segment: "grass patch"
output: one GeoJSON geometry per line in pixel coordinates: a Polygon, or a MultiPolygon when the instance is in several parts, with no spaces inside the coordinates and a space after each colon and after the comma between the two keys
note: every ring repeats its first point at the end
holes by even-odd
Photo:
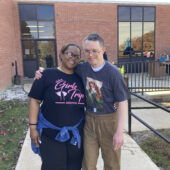
{"type": "MultiPolygon", "coordinates": [[[[138,132],[134,133],[132,137],[134,138],[134,139],[140,146],[148,155],[152,160],[158,167],[162,168],[162,170],[170,170],[170,144],[169,144],[162,139],[158,136],[153,133],[154,132],[149,131],[146,131],[142,132],[138,132]]],[[[157,130],[161,133],[169,139],[170,139],[170,129],[163,129],[161,130],[157,130]]]]}
{"type": "Polygon", "coordinates": [[[24,140],[28,126],[28,104],[20,101],[14,100],[10,101],[0,101],[0,169],[3,170],[11,170],[15,169],[19,154],[24,140]]]}

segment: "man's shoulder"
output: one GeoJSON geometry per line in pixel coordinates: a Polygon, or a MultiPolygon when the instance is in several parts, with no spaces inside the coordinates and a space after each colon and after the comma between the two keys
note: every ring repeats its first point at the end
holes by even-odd
{"type": "Polygon", "coordinates": [[[83,63],[79,63],[75,69],[75,72],[80,75],[81,75],[83,71],[88,69],[89,65],[89,63],[87,62],[81,62],[83,63]]]}
{"type": "Polygon", "coordinates": [[[82,62],[78,64],[77,67],[80,68],[84,68],[89,66],[89,63],[87,62],[82,62]]]}
{"type": "Polygon", "coordinates": [[[108,69],[106,70],[112,73],[119,73],[120,72],[117,66],[107,61],[106,62],[106,67],[104,68],[108,69]]]}

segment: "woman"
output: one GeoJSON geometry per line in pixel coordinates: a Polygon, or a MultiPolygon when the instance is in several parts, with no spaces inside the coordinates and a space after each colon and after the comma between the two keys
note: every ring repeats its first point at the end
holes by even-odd
{"type": "Polygon", "coordinates": [[[30,135],[33,145],[32,144],[34,151],[39,151],[42,159],[42,165],[41,170],[80,170],[83,154],[82,140],[83,134],[83,121],[84,115],[85,95],[85,91],[83,85],[79,76],[75,72],[74,74],[74,69],[77,65],[80,59],[81,53],[79,46],[72,44],[67,44],[62,47],[59,55],[61,62],[61,67],[55,68],[47,69],[43,71],[43,76],[40,80],[35,80],[29,94],[30,100],[29,122],[30,128],[30,135]],[[40,108],[41,102],[42,104],[40,108]]]}

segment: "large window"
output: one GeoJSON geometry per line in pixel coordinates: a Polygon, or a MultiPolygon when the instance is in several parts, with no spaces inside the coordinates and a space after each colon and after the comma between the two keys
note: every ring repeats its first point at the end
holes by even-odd
{"type": "Polygon", "coordinates": [[[51,38],[55,38],[54,18],[54,10],[53,5],[35,5],[21,4],[23,5],[19,5],[20,18],[21,26],[21,36],[23,39],[28,38],[32,39],[43,38],[47,39],[51,38]]]}
{"type": "Polygon", "coordinates": [[[118,35],[119,55],[119,59],[130,58],[141,58],[147,58],[154,57],[155,45],[154,47],[155,41],[155,7],[138,7],[132,6],[134,7],[126,6],[119,6],[118,9],[118,35]]]}
{"type": "MultiPolygon", "coordinates": [[[[55,57],[54,50],[55,52],[54,45],[55,36],[54,17],[54,9],[53,5],[48,5],[28,4],[20,4],[19,7],[20,20],[21,30],[21,36],[23,55],[23,59],[25,60],[29,60],[36,59],[34,60],[40,61],[39,57],[38,49],[37,45],[37,41],[41,41],[42,43],[42,40],[48,44],[53,43],[52,47],[53,51],[53,52],[49,52],[48,50],[46,55],[53,54],[54,61],[55,61],[55,57]]],[[[39,66],[40,64],[40,62],[39,62],[39,66]]]]}

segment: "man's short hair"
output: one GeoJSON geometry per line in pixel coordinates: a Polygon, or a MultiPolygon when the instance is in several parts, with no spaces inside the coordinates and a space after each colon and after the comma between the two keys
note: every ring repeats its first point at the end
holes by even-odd
{"type": "Polygon", "coordinates": [[[98,41],[103,48],[104,46],[104,40],[99,34],[95,33],[91,33],[86,37],[84,38],[83,42],[87,40],[92,41],[98,41]]]}

